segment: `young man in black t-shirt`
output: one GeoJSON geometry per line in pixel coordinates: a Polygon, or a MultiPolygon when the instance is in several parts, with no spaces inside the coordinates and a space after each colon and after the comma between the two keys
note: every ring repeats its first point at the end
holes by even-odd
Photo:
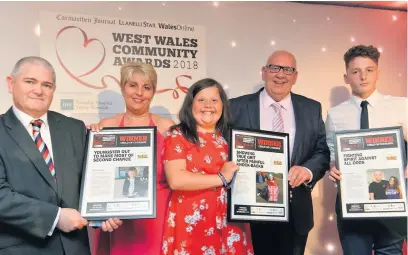
{"type": "Polygon", "coordinates": [[[368,199],[372,200],[387,199],[385,192],[388,182],[387,180],[383,180],[383,173],[380,171],[375,171],[374,174],[374,181],[370,183],[369,188],[369,194],[370,198],[368,199]]]}

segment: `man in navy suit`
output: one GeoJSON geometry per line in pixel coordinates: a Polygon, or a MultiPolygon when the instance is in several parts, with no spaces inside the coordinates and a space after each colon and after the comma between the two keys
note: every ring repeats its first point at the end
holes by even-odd
{"type": "Polygon", "coordinates": [[[251,229],[255,255],[270,254],[270,247],[275,247],[274,250],[283,255],[304,254],[308,234],[313,226],[313,211],[311,191],[314,186],[324,175],[329,168],[330,154],[326,141],[325,125],[322,119],[321,106],[319,102],[291,92],[292,87],[296,82],[298,74],[295,57],[287,51],[276,51],[268,59],[266,65],[262,67],[262,78],[265,83],[264,88],[253,94],[246,95],[230,100],[230,108],[234,127],[289,133],[290,143],[290,168],[288,176],[291,195],[291,199],[289,211],[289,223],[272,222],[268,223],[251,223],[251,229]]]}
{"type": "MultiPolygon", "coordinates": [[[[7,112],[0,116],[0,255],[89,255],[90,251],[86,227],[88,223],[77,210],[79,202],[79,193],[85,153],[86,128],[83,122],[49,110],[56,87],[55,71],[49,62],[42,58],[33,56],[20,59],[16,64],[11,74],[7,79],[8,89],[13,98],[13,104],[7,112]]],[[[102,224],[102,230],[111,232],[123,223],[117,219],[110,219],[102,224]]]]}

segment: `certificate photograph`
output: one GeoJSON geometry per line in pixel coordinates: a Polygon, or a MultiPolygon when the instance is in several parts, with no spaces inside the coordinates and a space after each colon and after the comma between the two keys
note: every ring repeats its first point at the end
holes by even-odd
{"type": "Polygon", "coordinates": [[[256,194],[256,202],[271,203],[276,203],[283,204],[283,194],[282,190],[283,182],[283,175],[280,173],[258,171],[256,174],[256,183],[257,181],[256,187],[257,191],[256,194]]]}
{"type": "Polygon", "coordinates": [[[228,192],[228,219],[231,221],[240,221],[244,222],[257,221],[280,221],[285,222],[289,220],[288,215],[289,206],[288,199],[288,184],[289,154],[289,135],[285,133],[277,133],[265,131],[232,128],[231,131],[229,154],[230,160],[235,162],[240,168],[235,177],[231,188],[228,192]]]}
{"type": "Polygon", "coordinates": [[[400,217],[404,217],[408,216],[407,206],[406,183],[404,176],[405,162],[404,143],[401,126],[385,128],[348,131],[343,131],[335,134],[335,144],[337,168],[342,172],[342,179],[339,184],[341,211],[342,217],[348,219],[400,217]]]}
{"type": "Polygon", "coordinates": [[[83,217],[89,220],[105,220],[109,218],[129,219],[148,218],[156,218],[156,145],[156,127],[127,127],[125,128],[105,128],[98,132],[89,131],[87,141],[86,159],[83,173],[79,211],[83,217]]]}
{"type": "Polygon", "coordinates": [[[148,193],[148,176],[147,178],[148,170],[148,166],[131,166],[129,167],[117,167],[115,177],[114,190],[114,197],[117,198],[128,197],[126,198],[143,197],[147,197],[148,193]]]}

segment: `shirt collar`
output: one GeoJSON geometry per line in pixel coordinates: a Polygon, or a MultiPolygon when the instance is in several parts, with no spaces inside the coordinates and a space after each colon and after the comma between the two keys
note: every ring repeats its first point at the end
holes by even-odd
{"type": "Polygon", "coordinates": [[[20,110],[14,105],[13,106],[13,111],[16,116],[20,121],[23,125],[24,127],[28,127],[31,126],[31,123],[33,120],[40,119],[43,121],[43,125],[47,126],[48,124],[48,122],[47,113],[46,113],[39,118],[34,118],[20,110]]]}
{"type": "Polygon", "coordinates": [[[363,99],[357,96],[353,95],[352,94],[351,98],[355,104],[359,107],[360,107],[362,101],[365,100],[368,102],[371,107],[375,107],[375,106],[378,102],[381,96],[381,95],[377,90],[373,90],[375,91],[366,99],[363,99]]]}
{"type": "MultiPolygon", "coordinates": [[[[266,108],[264,109],[271,107],[272,103],[273,104],[277,102],[271,98],[268,94],[264,88],[260,95],[263,108],[266,108]]],[[[291,101],[291,97],[290,92],[285,98],[280,101],[279,102],[283,109],[288,110],[292,102],[291,101]]]]}

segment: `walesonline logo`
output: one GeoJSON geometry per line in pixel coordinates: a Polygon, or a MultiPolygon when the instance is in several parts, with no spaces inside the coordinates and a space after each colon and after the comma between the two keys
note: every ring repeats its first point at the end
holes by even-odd
{"type": "Polygon", "coordinates": [[[74,110],[74,100],[72,99],[61,99],[60,104],[60,109],[63,110],[74,110]]]}

